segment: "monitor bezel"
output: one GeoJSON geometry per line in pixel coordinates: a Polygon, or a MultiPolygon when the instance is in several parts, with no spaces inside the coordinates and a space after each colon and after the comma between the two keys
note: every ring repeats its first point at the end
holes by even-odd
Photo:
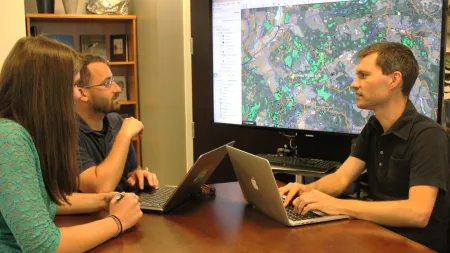
{"type": "MultiPolygon", "coordinates": [[[[270,130],[284,133],[285,132],[296,132],[297,135],[314,138],[317,135],[344,136],[344,137],[353,138],[357,137],[360,133],[331,132],[317,130],[282,128],[275,127],[239,124],[216,122],[214,112],[214,89],[211,89],[211,99],[212,109],[211,114],[212,124],[217,125],[231,126],[241,128],[247,128],[265,130],[270,130]]],[[[441,58],[439,72],[438,102],[437,113],[437,117],[434,121],[441,125],[442,125],[443,99],[444,90],[445,70],[446,39],[447,29],[448,0],[442,0],[442,16],[441,37],[441,58]]],[[[213,45],[214,41],[213,26],[213,4],[214,0],[209,0],[209,6],[210,10],[209,14],[211,38],[210,48],[211,52],[211,72],[213,72],[214,56],[214,50],[213,45]]],[[[212,84],[214,87],[214,75],[212,75],[212,84]]]]}

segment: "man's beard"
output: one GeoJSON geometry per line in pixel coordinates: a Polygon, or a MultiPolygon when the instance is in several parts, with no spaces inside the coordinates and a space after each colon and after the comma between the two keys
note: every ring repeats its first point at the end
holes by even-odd
{"type": "Polygon", "coordinates": [[[120,110],[120,104],[118,103],[116,104],[114,100],[117,97],[115,96],[110,100],[107,98],[103,97],[99,97],[93,96],[92,99],[93,108],[95,112],[101,112],[105,114],[107,114],[113,112],[119,112],[120,110]]]}

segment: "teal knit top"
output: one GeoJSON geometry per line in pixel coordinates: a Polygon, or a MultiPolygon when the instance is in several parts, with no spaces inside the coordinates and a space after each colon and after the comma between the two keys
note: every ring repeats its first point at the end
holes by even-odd
{"type": "Polygon", "coordinates": [[[60,242],[61,233],[53,221],[56,211],[57,205],[52,201],[46,191],[40,166],[40,160],[32,139],[28,132],[20,125],[13,121],[5,119],[0,119],[0,238],[0,252],[4,253],[11,252],[55,252],[60,242]]]}

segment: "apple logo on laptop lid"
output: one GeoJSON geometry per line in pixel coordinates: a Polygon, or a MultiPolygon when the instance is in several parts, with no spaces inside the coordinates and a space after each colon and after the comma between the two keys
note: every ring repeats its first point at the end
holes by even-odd
{"type": "Polygon", "coordinates": [[[256,181],[253,176],[251,179],[251,182],[253,186],[256,190],[258,190],[258,186],[256,181]]]}

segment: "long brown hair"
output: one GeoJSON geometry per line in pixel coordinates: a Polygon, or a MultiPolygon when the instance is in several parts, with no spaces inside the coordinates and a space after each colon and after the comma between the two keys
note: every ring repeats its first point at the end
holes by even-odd
{"type": "Polygon", "coordinates": [[[31,136],[38,153],[45,187],[52,201],[59,204],[63,201],[68,203],[66,196],[77,190],[78,186],[77,180],[78,172],[76,155],[77,149],[77,123],[74,108],[73,85],[75,75],[80,71],[80,61],[76,52],[68,46],[43,36],[36,37],[26,37],[19,40],[14,46],[5,61],[0,74],[0,117],[11,119],[25,128],[31,136]]]}

